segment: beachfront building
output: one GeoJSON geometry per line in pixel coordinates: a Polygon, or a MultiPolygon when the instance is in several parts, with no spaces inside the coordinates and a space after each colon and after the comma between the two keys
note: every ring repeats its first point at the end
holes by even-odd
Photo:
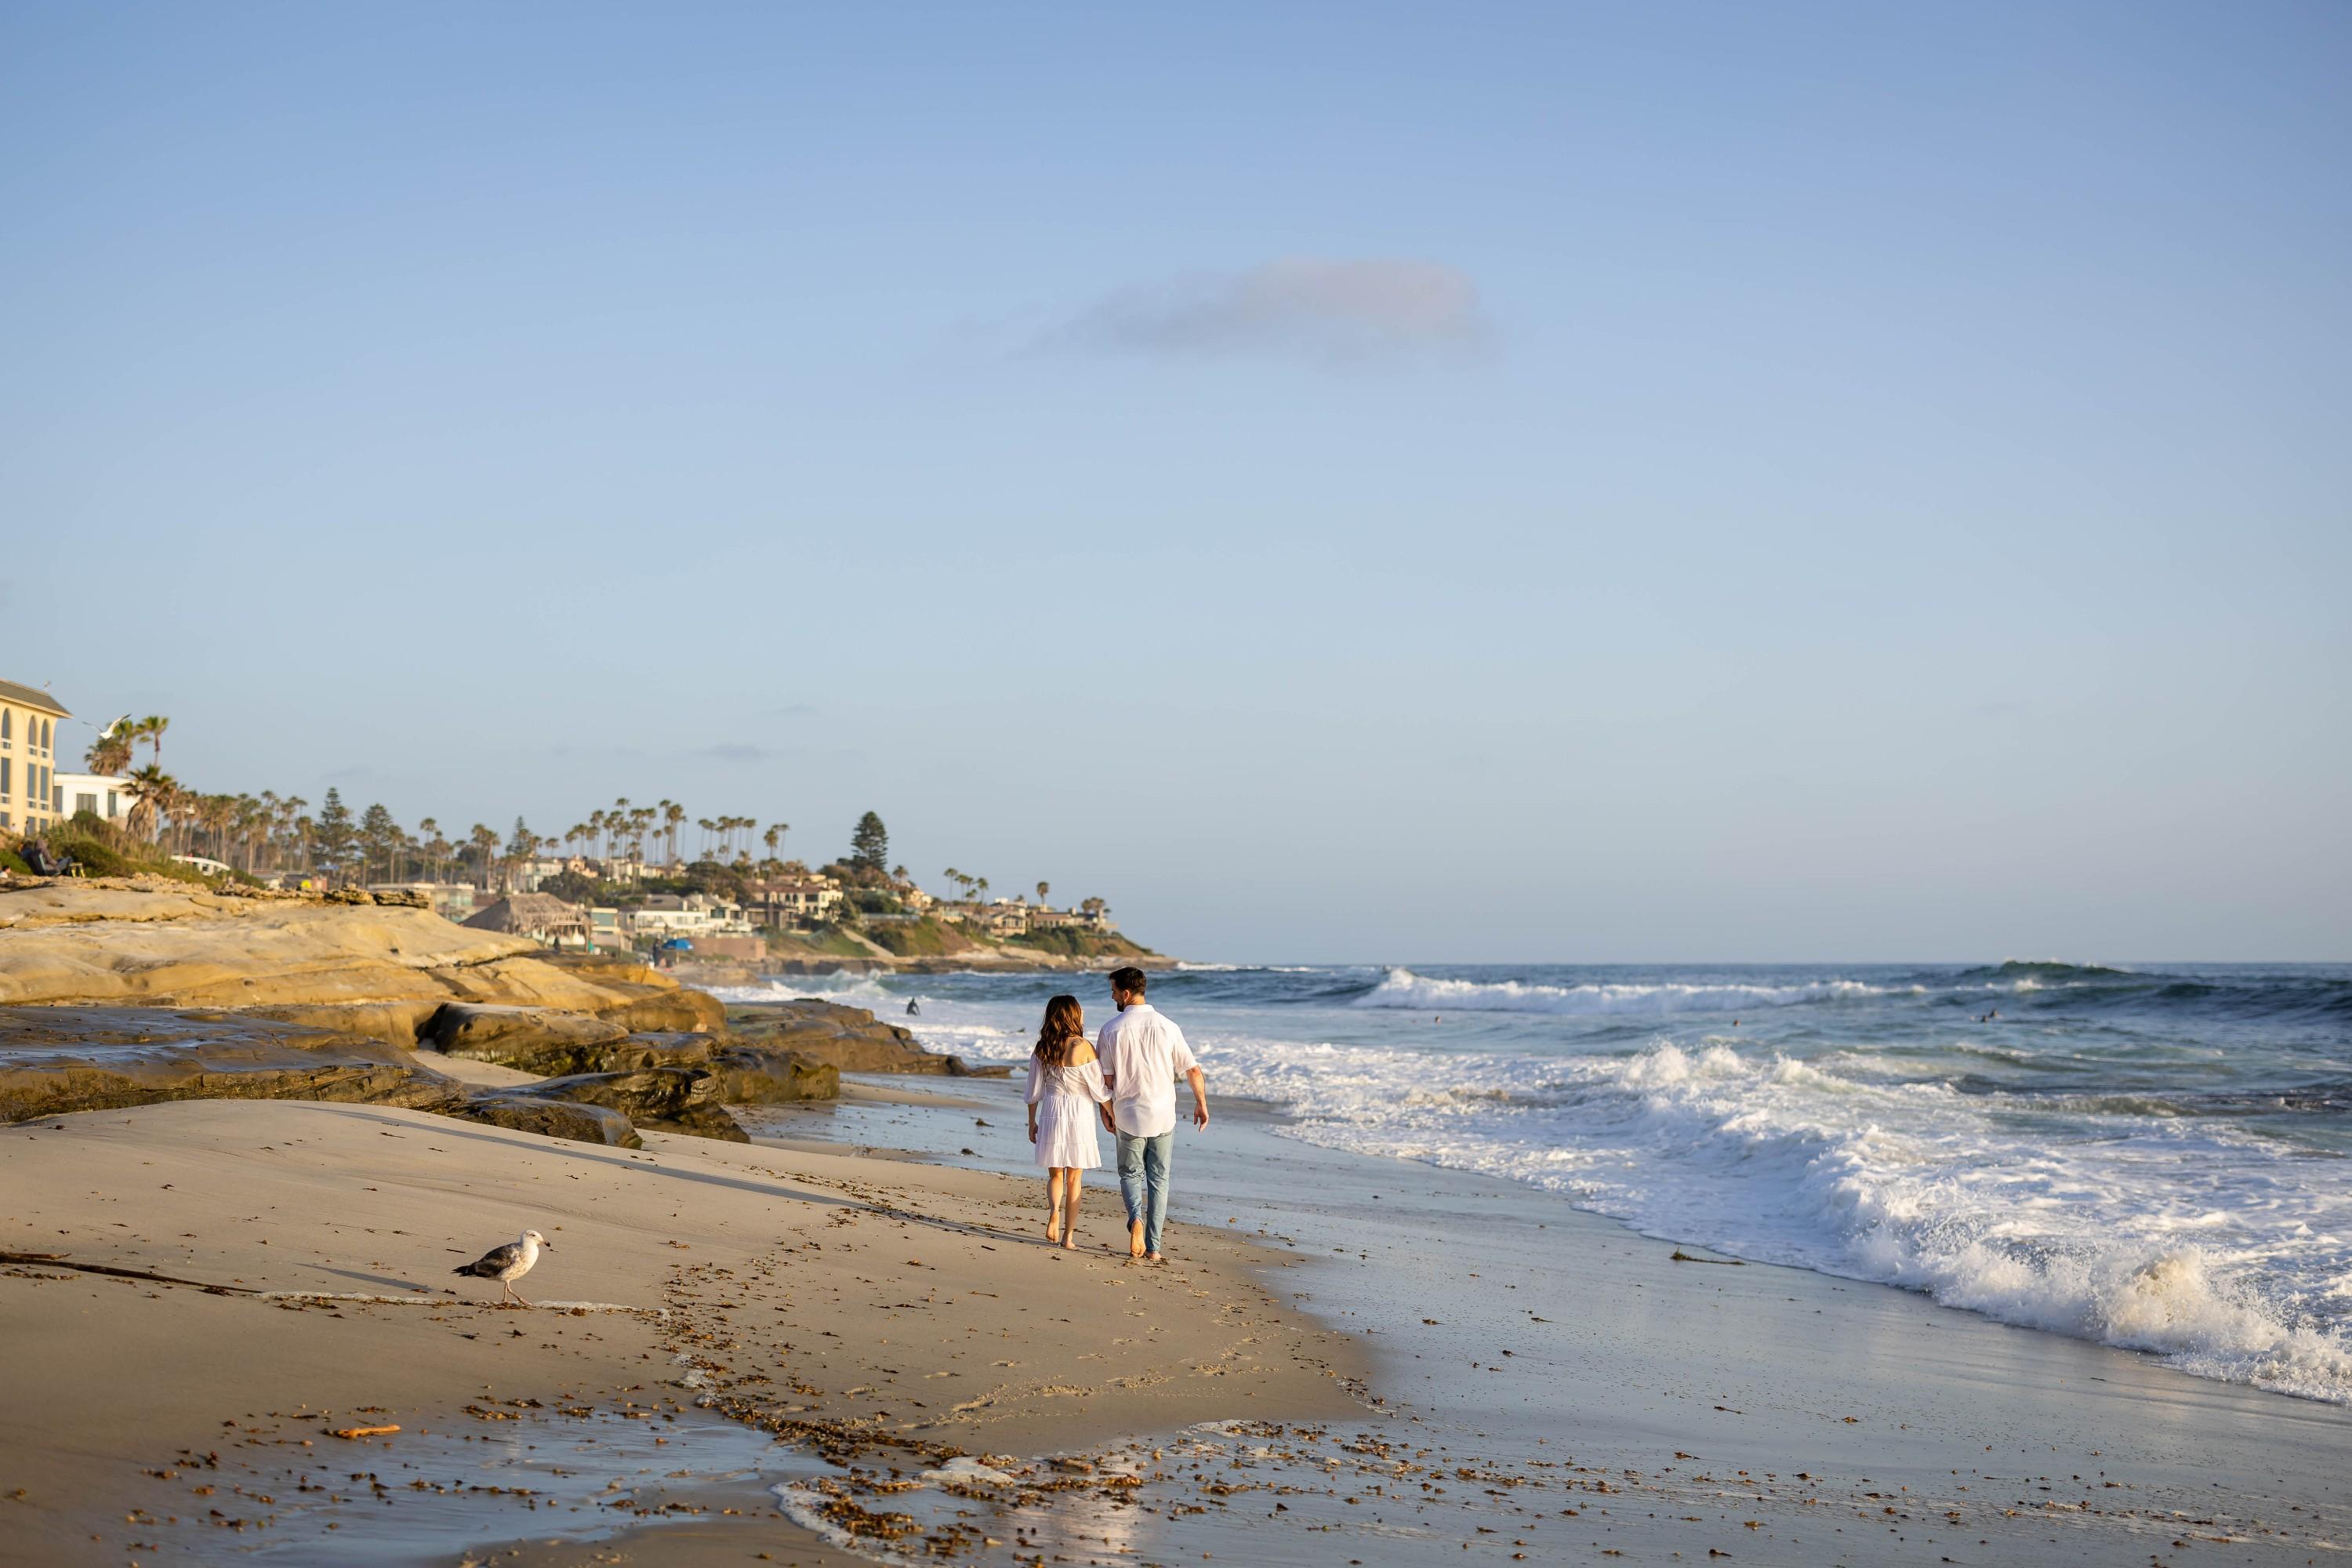
{"type": "Polygon", "coordinates": [[[112,775],[62,772],[56,774],[51,790],[51,804],[58,818],[67,820],[86,812],[110,823],[127,816],[133,802],[125,779],[112,775]]]}
{"type": "Polygon", "coordinates": [[[745,910],[753,922],[762,927],[781,930],[823,923],[843,900],[839,883],[835,879],[816,875],[783,877],[747,882],[745,910]]]}
{"type": "Polygon", "coordinates": [[[524,937],[551,948],[591,946],[594,931],[588,912],[551,895],[520,891],[500,899],[462,922],[467,927],[524,937]]]}
{"type": "Polygon", "coordinates": [[[620,911],[616,907],[594,906],[587,910],[590,921],[592,945],[599,949],[625,952],[630,949],[631,942],[623,923],[620,911]]]}
{"type": "Polygon", "coordinates": [[[976,917],[990,934],[1001,937],[1026,935],[1031,927],[1031,910],[1023,902],[1013,900],[999,900],[982,909],[976,917]]]}
{"type": "Polygon", "coordinates": [[[649,895],[642,903],[627,911],[628,930],[634,937],[663,940],[673,937],[749,936],[755,932],[740,904],[696,892],[688,895],[662,894],[649,895]]]}
{"type": "Polygon", "coordinates": [[[71,714],[47,691],[0,679],[0,830],[16,834],[37,834],[54,826],[58,819],[54,761],[58,732],[71,714]]]}

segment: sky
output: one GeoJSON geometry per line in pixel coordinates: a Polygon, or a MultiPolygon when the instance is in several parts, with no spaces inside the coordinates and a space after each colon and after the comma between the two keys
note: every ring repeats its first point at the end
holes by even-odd
{"type": "Polygon", "coordinates": [[[49,687],[82,719],[168,713],[163,763],[188,787],[383,802],[401,818],[562,831],[619,796],[791,824],[787,853],[829,858],[870,807],[911,870],[1106,899],[1132,935],[1187,959],[1276,962],[2352,959],[2352,11],[2337,5],[818,6],[69,5],[0,5],[0,677],[49,687]]]}

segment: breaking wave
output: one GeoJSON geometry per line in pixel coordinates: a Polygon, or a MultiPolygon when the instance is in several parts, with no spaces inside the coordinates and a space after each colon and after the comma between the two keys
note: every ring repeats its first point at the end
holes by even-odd
{"type": "Polygon", "coordinates": [[[1319,1144],[1489,1173],[1544,1187],[1654,1237],[1922,1291],[1940,1302],[2011,1322],[2159,1354],[2183,1371],[2335,1403],[2352,1403],[2352,1161],[2315,1161],[2230,1123],[2184,1118],[2173,1105],[2060,1104],[2032,1126],[1945,1083],[1865,1081],[1776,1053],[1661,1042],[1634,1053],[1578,1059],[1444,1057],[1441,1083],[1426,1054],[1257,1039],[1213,1046],[1203,1056],[1224,1086],[1287,1106],[1293,1134],[1319,1144]]]}
{"type": "Polygon", "coordinates": [[[1378,984],[1354,1000],[1354,1006],[1437,1012],[1448,1010],[1586,1015],[1705,1012],[1885,994],[1887,988],[1853,980],[1833,978],[1788,984],[1661,983],[1582,984],[1566,986],[1510,981],[1480,981],[1425,977],[1403,967],[1390,969],[1378,984]]]}

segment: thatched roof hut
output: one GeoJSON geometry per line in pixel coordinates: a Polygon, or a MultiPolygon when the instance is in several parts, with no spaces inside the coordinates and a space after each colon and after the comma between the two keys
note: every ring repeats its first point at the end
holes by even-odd
{"type": "Polygon", "coordinates": [[[547,893],[514,893],[478,911],[463,922],[467,927],[522,936],[548,945],[587,944],[593,941],[592,922],[587,911],[547,893]]]}

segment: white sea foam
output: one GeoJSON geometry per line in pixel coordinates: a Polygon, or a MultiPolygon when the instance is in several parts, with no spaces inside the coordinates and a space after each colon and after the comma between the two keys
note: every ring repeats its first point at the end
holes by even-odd
{"type": "Polygon", "coordinates": [[[2319,1399],[2352,1404],[2352,1337],[2333,1295],[2352,1268],[2352,1162],[2317,1161],[2226,1125],[2159,1115],[2005,1125],[1998,1102],[1935,1083],[1871,1081],[1772,1053],[1661,1042],[1635,1054],[1559,1058],[1458,1055],[1249,1037],[1195,1042],[1221,1088],[1282,1102],[1298,1116],[1292,1133],[1320,1144],[1496,1174],[1551,1190],[1656,1237],[1923,1290],[1940,1301],[2010,1321],[2161,1354],[2182,1370],[2319,1399]]]}
{"type": "Polygon", "coordinates": [[[1847,979],[1832,978],[1786,985],[1685,984],[1590,984],[1564,986],[1507,981],[1487,982],[1425,977],[1402,967],[1391,969],[1373,989],[1355,1000],[1354,1006],[1435,1012],[1458,1011],[1571,1014],[1659,1014],[1734,1008],[1886,994],[1885,988],[1847,979]]]}
{"type": "Polygon", "coordinates": [[[801,999],[814,999],[870,1007],[892,1004],[903,1005],[906,994],[888,992],[871,974],[835,971],[821,975],[772,977],[754,984],[710,986],[710,993],[730,1003],[756,1004],[801,999]]]}

